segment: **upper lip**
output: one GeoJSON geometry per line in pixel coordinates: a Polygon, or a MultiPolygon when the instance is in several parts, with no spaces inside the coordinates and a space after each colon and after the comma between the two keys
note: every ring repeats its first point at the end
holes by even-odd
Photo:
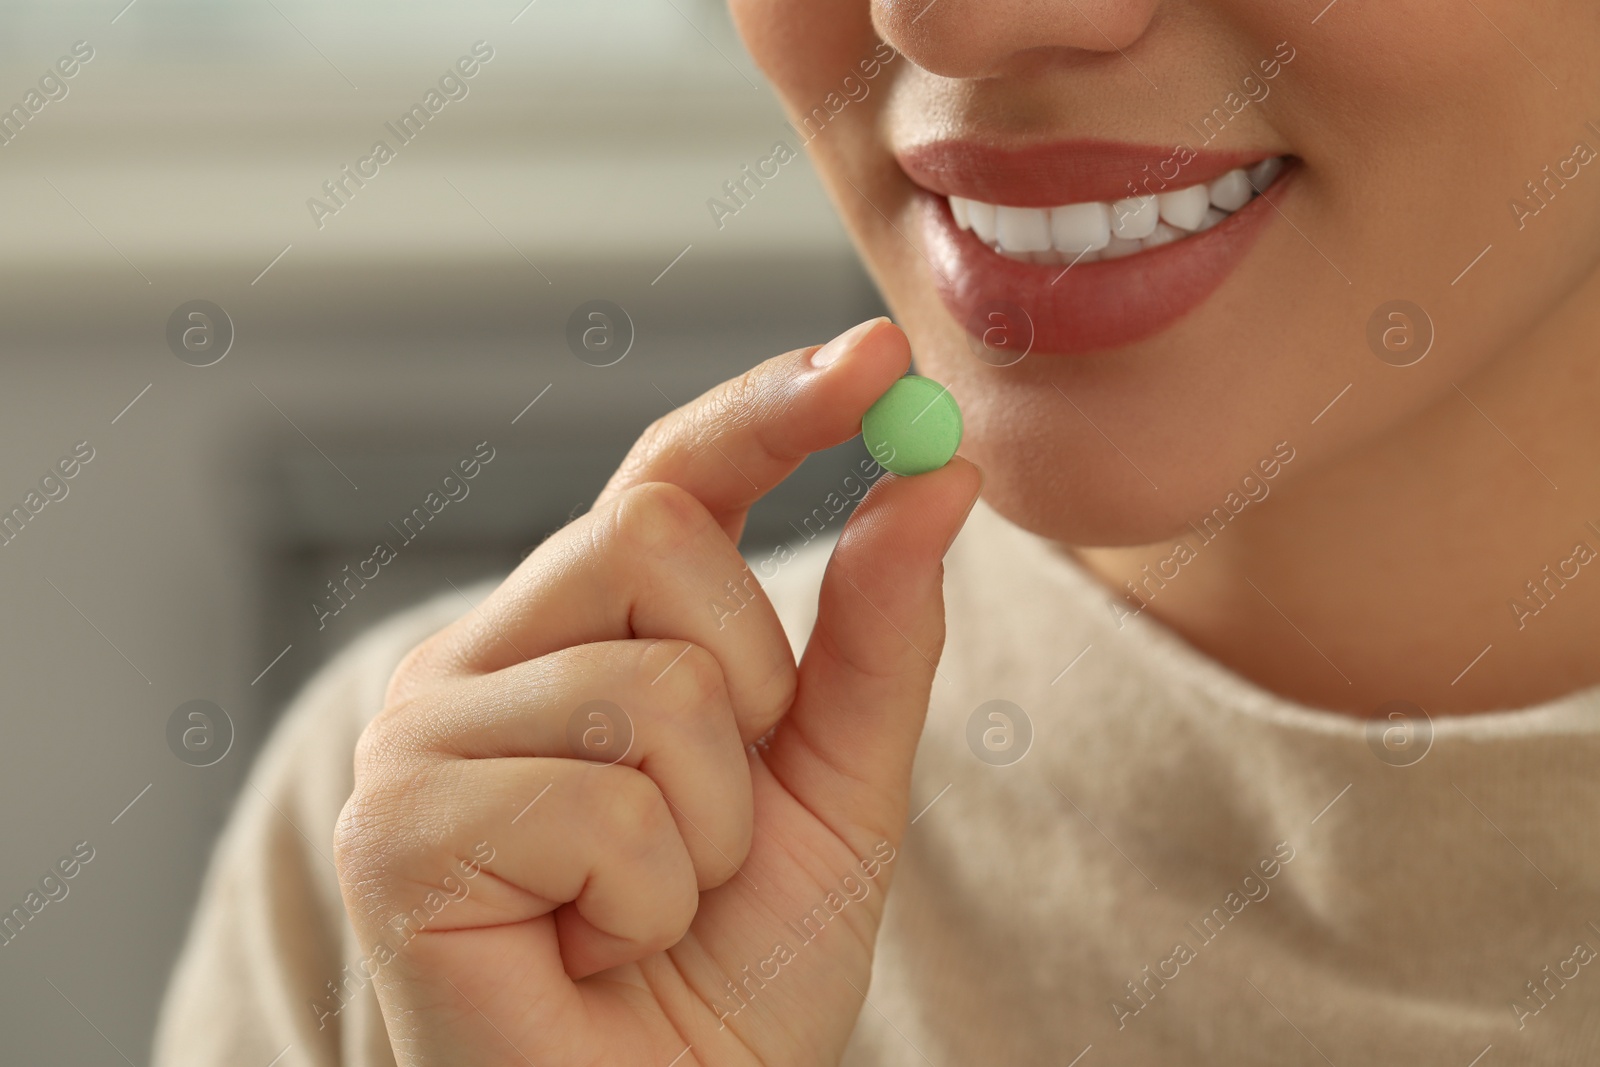
{"type": "Polygon", "coordinates": [[[911,181],[932,192],[999,205],[1039,208],[1092,201],[1104,202],[1182,188],[1211,180],[1233,169],[1254,164],[1277,154],[1270,151],[1197,151],[1176,146],[1164,147],[1088,139],[1005,147],[952,138],[899,148],[893,154],[911,181]]]}

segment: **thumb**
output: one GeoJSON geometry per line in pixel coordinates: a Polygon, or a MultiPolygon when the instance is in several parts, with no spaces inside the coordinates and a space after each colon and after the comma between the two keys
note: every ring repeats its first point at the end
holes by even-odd
{"type": "Polygon", "coordinates": [[[797,695],[773,742],[773,766],[793,795],[847,843],[863,846],[860,836],[898,842],[904,825],[912,764],[945,639],[942,558],[977,500],[982,480],[979,469],[960,456],[939,470],[911,477],[884,475],[858,506],[840,537],[821,583],[817,618],[799,667],[797,695]]]}

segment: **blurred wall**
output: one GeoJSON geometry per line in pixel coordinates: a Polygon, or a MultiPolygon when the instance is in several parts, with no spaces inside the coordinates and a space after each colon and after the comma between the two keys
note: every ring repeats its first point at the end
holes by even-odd
{"type": "MultiPolygon", "coordinates": [[[[23,509],[1,538],[0,911],[19,904],[82,841],[95,857],[0,948],[0,1059],[6,1063],[145,1064],[155,1012],[215,835],[274,717],[306,676],[373,621],[419,597],[505,570],[587,505],[645,423],[759,359],[827,336],[881,310],[805,160],[796,159],[720,226],[705,202],[781,141],[799,146],[717,6],[691,0],[452,2],[403,11],[375,0],[123,0],[70,6],[13,0],[0,9],[0,108],[24,108],[0,129],[0,510],[23,509]],[[497,458],[355,602],[320,628],[313,603],[344,564],[359,558],[483,440],[497,458]],[[574,311],[607,300],[621,360],[568,343],[574,311]],[[433,89],[443,103],[408,130],[389,130],[433,89]],[[381,138],[393,155],[364,165],[381,138]],[[177,709],[204,700],[202,721],[177,709]]],[[[787,538],[855,455],[847,446],[815,459],[753,518],[746,551],[787,538]]]]}

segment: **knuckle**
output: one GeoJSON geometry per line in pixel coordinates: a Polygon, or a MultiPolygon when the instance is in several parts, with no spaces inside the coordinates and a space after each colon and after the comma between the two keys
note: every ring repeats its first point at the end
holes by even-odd
{"type": "Polygon", "coordinates": [[[386,738],[381,737],[376,719],[361,732],[356,741],[353,757],[355,780],[359,784],[370,774],[372,769],[382,765],[384,761],[384,753],[390,746],[386,738]]]}
{"type": "Polygon", "coordinates": [[[679,414],[675,411],[657,418],[649,424],[639,436],[607,484],[614,489],[635,484],[657,456],[665,450],[673,437],[679,414]]]}
{"type": "Polygon", "coordinates": [[[654,711],[672,725],[689,726],[708,720],[726,700],[726,682],[720,665],[715,656],[701,645],[662,638],[651,643],[645,654],[644,675],[652,680],[647,688],[654,690],[654,711]]]}
{"type": "Polygon", "coordinates": [[[415,645],[404,655],[391,675],[386,688],[385,704],[398,702],[427,687],[435,676],[438,653],[436,634],[415,645]]]}
{"type": "Polygon", "coordinates": [[[589,831],[598,845],[623,869],[647,869],[654,872],[649,905],[632,915],[627,937],[645,952],[662,951],[681,940],[697,912],[700,888],[695,869],[663,793],[645,773],[620,765],[593,768],[586,776],[584,802],[591,812],[589,831]]]}
{"type": "Polygon", "coordinates": [[[358,785],[344,805],[335,824],[333,839],[334,862],[342,884],[351,887],[361,887],[385,880],[384,876],[396,860],[395,850],[391,846],[394,827],[400,815],[393,792],[358,785]]]}
{"type": "Polygon", "coordinates": [[[620,495],[613,517],[613,531],[618,541],[628,550],[644,554],[659,555],[672,551],[715,528],[715,524],[703,504],[685,489],[668,482],[646,482],[630,488],[620,495]]]}
{"type": "Polygon", "coordinates": [[[395,713],[392,705],[379,712],[362,731],[357,739],[354,752],[354,768],[358,783],[370,770],[384,764],[387,754],[393,751],[393,741],[389,734],[390,724],[395,713]]]}
{"type": "Polygon", "coordinates": [[[637,439],[635,447],[630,454],[630,458],[637,457],[641,460],[653,456],[662,450],[675,436],[680,430],[682,418],[680,411],[674,410],[658,417],[651,422],[637,439]]]}
{"type": "Polygon", "coordinates": [[[652,854],[666,843],[666,834],[676,835],[676,829],[663,795],[652,779],[644,773],[622,765],[594,767],[585,776],[584,806],[590,811],[595,834],[615,854],[636,857],[652,854]]]}
{"type": "Polygon", "coordinates": [[[735,876],[748,858],[753,844],[754,825],[753,808],[748,786],[737,788],[738,801],[711,818],[698,820],[698,825],[704,828],[704,847],[696,848],[695,863],[699,889],[703,891],[723,885],[735,876]]]}
{"type": "Polygon", "coordinates": [[[448,844],[422,828],[427,822],[427,801],[417,799],[432,792],[426,770],[389,774],[378,780],[358,781],[334,824],[332,838],[333,862],[352,919],[358,922],[381,923],[383,914],[411,895],[416,871],[433,869],[448,844]]]}
{"type": "Polygon", "coordinates": [[[726,382],[709,396],[705,405],[698,413],[701,425],[715,427],[722,432],[754,420],[765,405],[767,396],[760,371],[756,368],[750,368],[726,382]]]}
{"type": "Polygon", "coordinates": [[[398,763],[407,747],[406,739],[410,732],[405,720],[413,702],[409,699],[386,705],[363,729],[356,740],[353,762],[357,782],[374,777],[398,763]]]}
{"type": "Polygon", "coordinates": [[[685,406],[658,418],[639,439],[639,452],[654,456],[672,449],[690,451],[705,449],[709,443],[730,430],[757,421],[770,404],[771,383],[770,374],[764,375],[759,367],[750,368],[723,382],[685,406]]]}
{"type": "Polygon", "coordinates": [[[700,892],[692,875],[686,872],[683,876],[666,880],[660,887],[656,905],[646,912],[632,937],[646,953],[662,951],[678,943],[688,931],[697,912],[700,892]]]}
{"type": "Polygon", "coordinates": [[[746,833],[743,837],[732,842],[704,859],[698,874],[697,887],[701,892],[717,888],[732,880],[748,857],[751,844],[750,834],[746,833]]]}
{"type": "Polygon", "coordinates": [[[766,677],[759,691],[762,695],[761,718],[763,722],[776,722],[792,707],[798,694],[799,679],[798,668],[789,646],[785,644],[775,655],[772,672],[766,677]]]}

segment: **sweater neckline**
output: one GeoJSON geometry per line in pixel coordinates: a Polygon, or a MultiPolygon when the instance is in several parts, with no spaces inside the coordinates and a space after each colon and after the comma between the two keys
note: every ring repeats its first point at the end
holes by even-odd
{"type": "MultiPolygon", "coordinates": [[[[1174,630],[1145,611],[1124,618],[1120,627],[1113,625],[1108,605],[1113,594],[1057,543],[1019,527],[980,499],[967,525],[985,546],[968,556],[980,565],[1011,569],[1031,590],[1054,593],[1052,614],[1070,614],[1080,628],[1086,618],[1095,641],[1133,643],[1150,672],[1165,676],[1175,690],[1190,690],[1224,713],[1285,729],[1352,738],[1363,738],[1374,720],[1301,702],[1273,693],[1201,652],[1174,630]]],[[[1481,741],[1551,735],[1600,733],[1600,684],[1530,706],[1428,717],[1434,737],[1481,741]]]]}

